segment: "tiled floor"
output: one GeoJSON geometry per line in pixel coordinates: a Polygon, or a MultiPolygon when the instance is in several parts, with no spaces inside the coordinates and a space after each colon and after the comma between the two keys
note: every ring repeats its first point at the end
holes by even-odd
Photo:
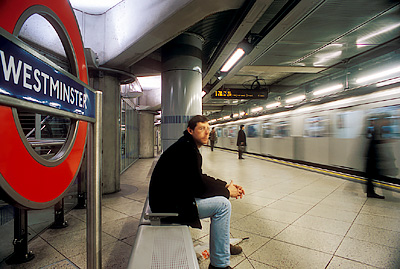
{"type": "MultiPolygon", "coordinates": [[[[249,238],[240,243],[243,248],[243,253],[237,256],[232,256],[231,266],[242,269],[253,268],[400,268],[400,193],[377,189],[377,192],[386,195],[386,200],[367,199],[361,184],[330,176],[251,157],[246,155],[244,160],[238,160],[235,153],[219,150],[212,152],[207,148],[202,148],[204,172],[215,177],[228,181],[232,180],[245,188],[246,194],[242,200],[231,200],[233,209],[231,224],[231,237],[236,238],[249,238]]],[[[147,194],[148,174],[154,159],[142,159],[137,162],[121,176],[121,192],[103,197],[102,242],[103,246],[102,257],[103,268],[126,268],[134,240],[141,211],[147,194]]],[[[61,230],[48,230],[29,244],[29,249],[36,253],[36,258],[27,264],[15,266],[0,264],[0,268],[86,268],[86,223],[85,210],[74,210],[67,215],[69,228],[61,230]]],[[[203,230],[191,229],[194,245],[208,241],[209,225],[208,220],[203,220],[203,230]]],[[[208,268],[209,260],[200,262],[200,268],[208,268]]]]}

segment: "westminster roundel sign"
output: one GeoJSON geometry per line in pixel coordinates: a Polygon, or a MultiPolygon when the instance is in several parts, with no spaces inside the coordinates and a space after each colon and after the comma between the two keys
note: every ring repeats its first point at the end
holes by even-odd
{"type": "Polygon", "coordinates": [[[1,0],[0,5],[0,139],[1,143],[0,152],[0,187],[2,191],[17,207],[32,209],[40,209],[52,206],[62,198],[73,183],[80,167],[85,149],[88,126],[88,122],[94,122],[95,92],[87,85],[88,77],[83,45],[80,33],[73,10],[67,0],[1,0]],[[30,109],[36,113],[62,115],[66,117],[71,116],[71,122],[69,131],[61,150],[51,158],[45,159],[38,155],[26,138],[21,126],[17,109],[22,107],[30,109]],[[70,63],[72,72],[68,73],[44,57],[18,38],[22,26],[27,19],[36,14],[41,16],[51,24],[58,34],[70,63]]]}

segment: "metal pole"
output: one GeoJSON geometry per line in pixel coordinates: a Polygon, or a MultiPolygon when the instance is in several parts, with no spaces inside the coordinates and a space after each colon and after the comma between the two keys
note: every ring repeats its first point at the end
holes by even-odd
{"type": "Polygon", "coordinates": [[[6,263],[10,265],[13,264],[19,264],[27,262],[33,259],[36,256],[32,252],[28,251],[28,217],[27,210],[14,207],[15,214],[14,221],[14,242],[13,240],[14,247],[14,253],[10,257],[6,259],[6,263]]]}
{"type": "Polygon", "coordinates": [[[101,269],[101,210],[101,173],[102,155],[101,157],[102,149],[102,92],[98,91],[96,93],[96,121],[93,126],[92,124],[89,125],[88,154],[88,159],[87,202],[87,269],[101,269]]]}

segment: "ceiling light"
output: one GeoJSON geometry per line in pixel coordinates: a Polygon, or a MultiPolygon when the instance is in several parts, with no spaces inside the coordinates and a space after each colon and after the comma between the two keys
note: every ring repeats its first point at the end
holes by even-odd
{"type": "Polygon", "coordinates": [[[254,108],[250,111],[252,112],[255,113],[253,112],[258,112],[264,109],[262,108],[264,107],[258,107],[254,108]]]}
{"type": "Polygon", "coordinates": [[[341,89],[343,88],[343,84],[339,84],[329,87],[323,89],[317,90],[313,93],[314,96],[321,95],[337,90],[341,89]]]}
{"type": "Polygon", "coordinates": [[[138,77],[137,78],[138,80],[143,89],[149,90],[156,89],[161,89],[161,75],[159,75],[157,76],[138,77]]]}
{"type": "Polygon", "coordinates": [[[229,114],[228,116],[223,117],[224,120],[225,118],[225,120],[230,118],[229,114]]]}
{"type": "Polygon", "coordinates": [[[220,71],[222,72],[226,72],[230,70],[233,66],[245,53],[244,49],[238,48],[232,55],[228,60],[223,66],[220,71]]]}
{"type": "Polygon", "coordinates": [[[279,107],[281,104],[281,102],[274,102],[276,103],[272,103],[266,106],[266,108],[269,108],[267,109],[272,108],[279,107]]]}
{"type": "Polygon", "coordinates": [[[297,97],[290,98],[286,100],[286,103],[293,103],[301,101],[305,99],[305,95],[301,95],[299,96],[295,96],[297,97]]]}
{"type": "Polygon", "coordinates": [[[389,85],[400,82],[400,77],[397,78],[391,79],[390,79],[383,82],[377,83],[376,86],[378,87],[382,87],[388,85],[389,85]]]}
{"type": "Polygon", "coordinates": [[[202,91],[202,97],[203,97],[208,93],[206,91],[202,91]]]}
{"type": "Polygon", "coordinates": [[[72,7],[81,10],[81,11],[93,14],[101,14],[105,12],[113,7],[119,3],[123,1],[121,0],[69,0],[71,4],[72,7]]]}
{"type": "Polygon", "coordinates": [[[236,113],[234,114],[233,115],[234,119],[235,118],[239,116],[239,115],[240,114],[236,113]]]}
{"type": "Polygon", "coordinates": [[[398,66],[396,67],[388,70],[373,74],[374,75],[367,76],[357,79],[356,78],[356,83],[361,83],[366,82],[371,80],[380,78],[388,76],[395,73],[400,72],[400,66],[398,66]]]}
{"type": "Polygon", "coordinates": [[[357,40],[357,44],[376,36],[381,34],[392,30],[400,26],[400,23],[386,27],[379,31],[373,33],[369,35],[357,40]]]}

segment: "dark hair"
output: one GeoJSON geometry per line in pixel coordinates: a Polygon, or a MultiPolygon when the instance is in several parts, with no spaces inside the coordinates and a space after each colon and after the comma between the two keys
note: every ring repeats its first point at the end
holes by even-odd
{"type": "Polygon", "coordinates": [[[201,115],[197,115],[193,117],[189,120],[187,127],[191,129],[192,130],[194,130],[197,125],[198,122],[207,122],[210,120],[205,116],[201,115]]]}
{"type": "Polygon", "coordinates": [[[240,129],[242,129],[244,126],[245,125],[240,125],[240,129]]]}

